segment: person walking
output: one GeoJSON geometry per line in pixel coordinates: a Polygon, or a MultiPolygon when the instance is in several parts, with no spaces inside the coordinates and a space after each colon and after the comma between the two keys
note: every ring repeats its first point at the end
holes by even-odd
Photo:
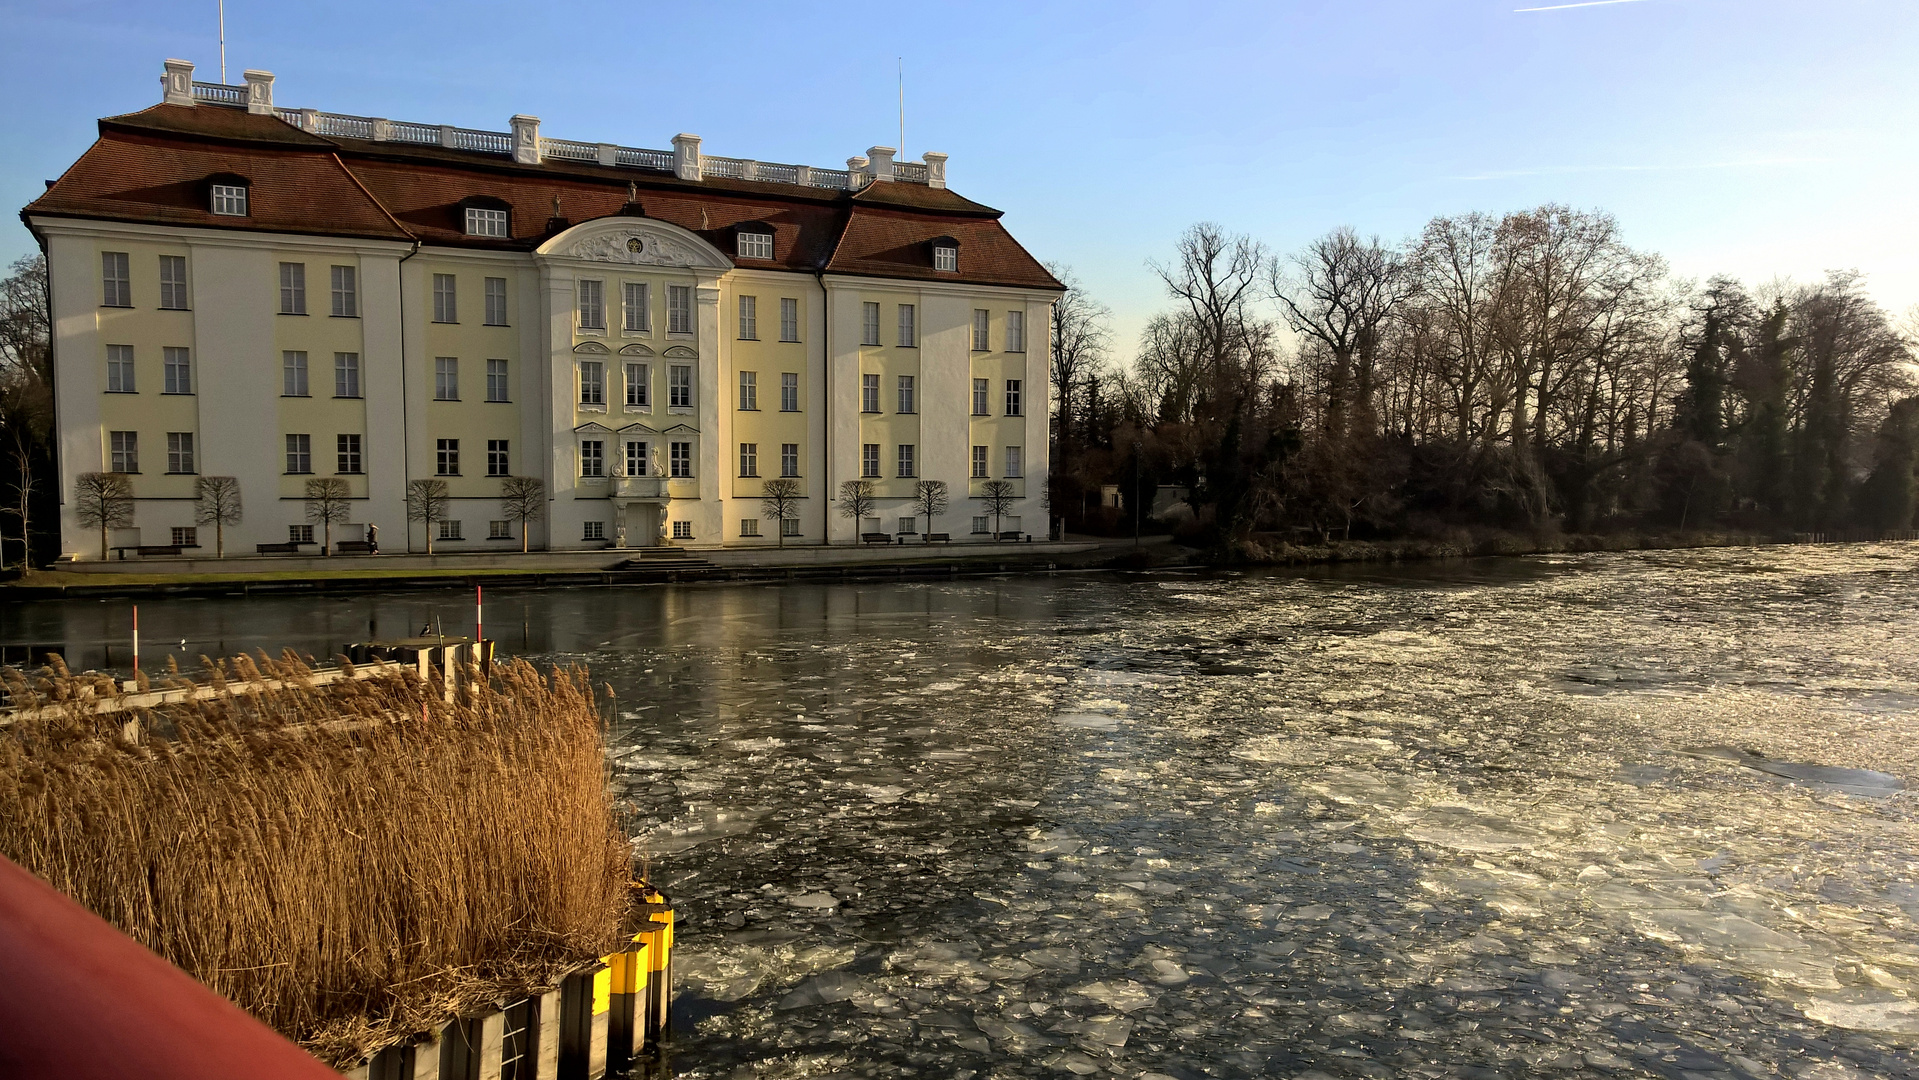
{"type": "Polygon", "coordinates": [[[379,553],[378,538],[378,528],[376,524],[369,524],[366,529],[366,540],[368,547],[368,555],[376,555],[379,553]]]}

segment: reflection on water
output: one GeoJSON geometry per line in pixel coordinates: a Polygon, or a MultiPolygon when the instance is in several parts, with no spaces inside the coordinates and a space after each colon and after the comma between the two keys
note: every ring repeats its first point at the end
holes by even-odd
{"type": "MultiPolygon", "coordinates": [[[[1914,817],[1919,600],[1911,545],[1597,555],[1294,574],[1052,577],[875,586],[704,587],[489,595],[488,631],[545,659],[587,662],[619,695],[611,777],[652,865],[685,911],[679,1076],[1529,1076],[1544,1073],[1689,1077],[1913,1076],[1919,1027],[1919,836],[1914,817]]],[[[389,635],[438,617],[452,634],[470,628],[470,599],[448,594],[341,600],[180,601],[142,606],[149,635],[319,649],[379,622],[389,635]]],[[[114,632],[114,604],[22,605],[1,615],[6,642],[98,639],[114,632]]]]}

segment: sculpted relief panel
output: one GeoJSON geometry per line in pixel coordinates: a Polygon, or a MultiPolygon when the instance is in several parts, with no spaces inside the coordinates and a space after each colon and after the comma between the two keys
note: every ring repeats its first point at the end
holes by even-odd
{"type": "Polygon", "coordinates": [[[655,233],[623,230],[586,237],[564,247],[553,254],[592,261],[683,268],[712,266],[713,260],[680,239],[655,233]]]}

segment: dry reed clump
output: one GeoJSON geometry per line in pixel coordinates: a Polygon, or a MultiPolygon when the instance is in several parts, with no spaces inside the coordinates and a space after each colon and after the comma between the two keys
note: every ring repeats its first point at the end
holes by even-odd
{"type": "Polygon", "coordinates": [[[556,670],[546,677],[521,660],[495,666],[492,679],[452,706],[412,671],[316,687],[308,669],[290,657],[212,665],[215,683],[265,676],[288,680],[286,690],[163,706],[142,714],[154,737],[130,743],[121,731],[128,714],[94,715],[86,700],[114,693],[110,684],[58,670],[31,681],[12,671],[3,676],[15,704],[50,706],[36,719],[0,729],[0,851],[336,1067],[501,991],[552,985],[559,975],[608,951],[627,908],[630,864],[605,778],[603,726],[585,672],[556,670]]]}

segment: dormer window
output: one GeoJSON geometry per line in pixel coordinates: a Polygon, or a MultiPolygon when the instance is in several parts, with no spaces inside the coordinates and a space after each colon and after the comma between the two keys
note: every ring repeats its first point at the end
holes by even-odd
{"type": "Polygon", "coordinates": [[[757,223],[752,225],[742,226],[736,234],[736,255],[740,258],[771,260],[774,258],[774,237],[769,227],[757,223]]]}
{"type": "Polygon", "coordinates": [[[213,184],[211,188],[211,211],[216,215],[244,217],[248,215],[248,188],[243,184],[213,184]]]}
{"type": "Polygon", "coordinates": [[[503,209],[475,206],[466,206],[464,214],[464,233],[469,236],[495,238],[507,238],[509,234],[508,210],[503,209]]]}
{"type": "Polygon", "coordinates": [[[932,241],[933,266],[936,271],[945,272],[958,272],[958,241],[944,237],[932,241]]]}

